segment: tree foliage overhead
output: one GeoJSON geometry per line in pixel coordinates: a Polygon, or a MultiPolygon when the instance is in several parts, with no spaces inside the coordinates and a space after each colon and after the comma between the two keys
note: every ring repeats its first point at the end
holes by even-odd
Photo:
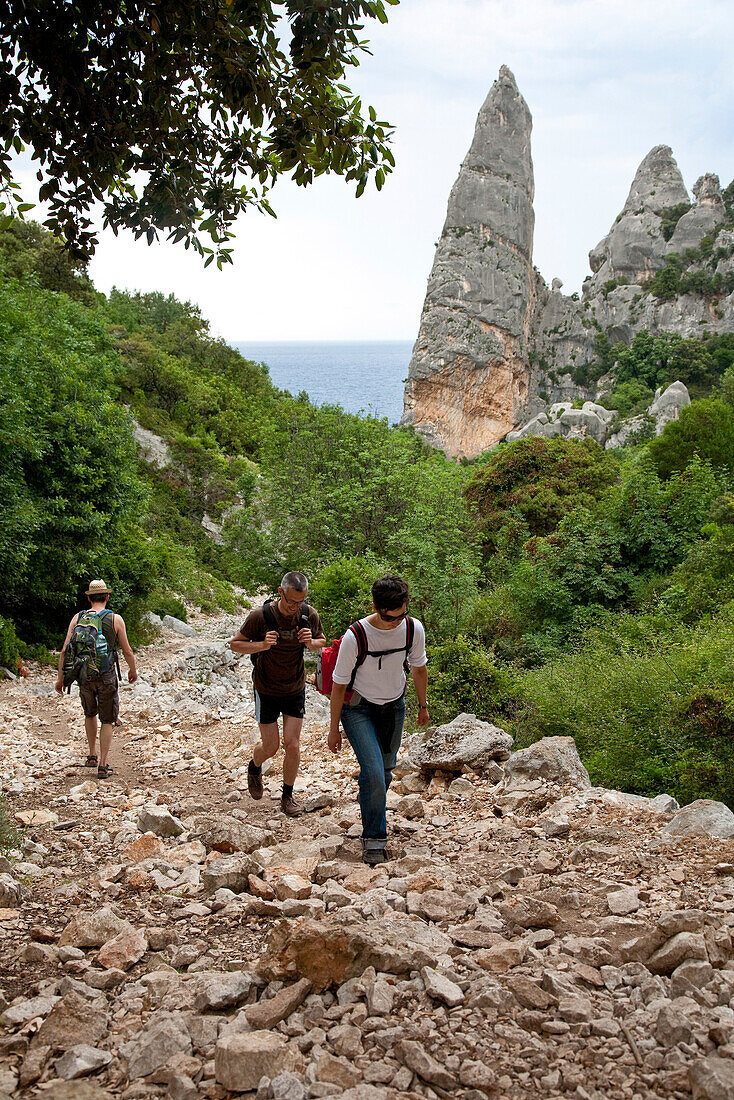
{"type": "Polygon", "coordinates": [[[372,175],[379,189],[393,166],[389,129],[343,82],[345,72],[368,48],[360,36],[365,17],[386,21],[385,6],[399,0],[160,0],[155,5],[137,0],[50,0],[42,5],[5,0],[0,7],[0,185],[5,191],[5,210],[14,208],[12,153],[28,149],[39,164],[40,197],[50,208],[45,224],[79,256],[90,256],[98,242],[92,227],[92,209],[101,202],[104,223],[116,232],[125,227],[151,242],[162,231],[220,264],[231,257],[226,245],[234,219],[249,205],[272,213],[265,193],[283,173],[305,186],[327,171],[356,181],[359,195],[372,175]]]}

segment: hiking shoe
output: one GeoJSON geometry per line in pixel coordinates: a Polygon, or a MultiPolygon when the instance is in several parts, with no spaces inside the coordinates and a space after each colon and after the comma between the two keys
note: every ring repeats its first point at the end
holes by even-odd
{"type": "Polygon", "coordinates": [[[280,805],[281,811],[289,817],[299,817],[303,812],[292,796],[284,796],[281,798],[280,805]]]}
{"type": "Polygon", "coordinates": [[[387,856],[385,850],[380,848],[376,849],[364,849],[362,856],[362,860],[365,864],[373,866],[379,865],[387,861],[387,856]]]}
{"type": "Polygon", "coordinates": [[[252,770],[248,769],[247,777],[248,791],[251,797],[256,800],[260,800],[263,796],[263,787],[262,772],[254,773],[252,770]]]}

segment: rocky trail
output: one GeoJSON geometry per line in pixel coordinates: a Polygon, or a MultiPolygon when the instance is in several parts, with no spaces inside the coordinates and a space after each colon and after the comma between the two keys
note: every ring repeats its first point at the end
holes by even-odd
{"type": "Polygon", "coordinates": [[[273,761],[261,803],[247,796],[246,766],[255,737],[249,661],[235,657],[225,646],[241,619],[197,619],[190,637],[167,630],[137,656],[142,679],[121,689],[121,722],[112,745],[112,779],[102,782],[78,765],[87,753],[78,698],[55,696],[53,670],[34,667],[30,679],[0,684],[0,768],[10,816],[23,823],[21,849],[0,860],[0,1096],[93,1100],[108,1096],[222,1100],[251,1091],[260,1100],[437,1098],[722,1099],[734,1096],[734,814],[719,803],[700,802],[680,810],[668,796],[644,799],[592,787],[570,738],[549,738],[511,756],[508,735],[469,716],[406,741],[389,798],[390,861],[374,869],[360,863],[355,760],[347,748],[337,759],[326,750],[327,702],[310,690],[297,795],[308,811],[294,821],[278,813],[280,758],[273,761]]]}

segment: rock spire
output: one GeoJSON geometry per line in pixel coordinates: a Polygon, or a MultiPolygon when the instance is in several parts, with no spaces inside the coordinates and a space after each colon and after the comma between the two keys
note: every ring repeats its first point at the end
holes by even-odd
{"type": "Polygon", "coordinates": [[[429,280],[419,331],[410,366],[403,420],[452,456],[474,456],[504,436],[514,426],[526,398],[528,321],[534,305],[535,282],[532,261],[534,181],[530,147],[532,117],[510,70],[503,66],[478,116],[473,142],[450,194],[447,216],[429,280]]]}

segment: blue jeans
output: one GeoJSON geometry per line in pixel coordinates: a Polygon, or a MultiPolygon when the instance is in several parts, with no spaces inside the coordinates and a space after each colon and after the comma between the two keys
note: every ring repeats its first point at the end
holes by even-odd
{"type": "Polygon", "coordinates": [[[363,829],[362,835],[365,849],[377,849],[384,848],[387,836],[386,807],[386,795],[392,779],[392,773],[400,746],[405,716],[405,698],[396,700],[392,730],[383,735],[382,748],[368,702],[364,701],[353,707],[344,706],[341,713],[341,721],[347,737],[360,765],[360,772],[358,782],[360,807],[363,829]]]}

